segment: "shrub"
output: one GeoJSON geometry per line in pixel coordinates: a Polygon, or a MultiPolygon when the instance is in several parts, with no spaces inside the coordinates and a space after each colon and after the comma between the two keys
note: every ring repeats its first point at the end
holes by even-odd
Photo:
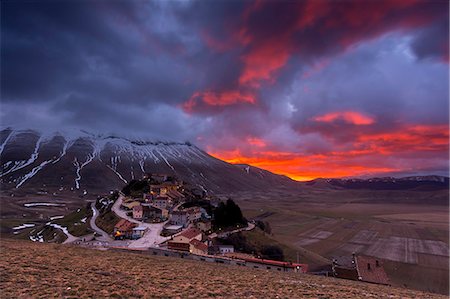
{"type": "Polygon", "coordinates": [[[133,180],[123,188],[122,191],[126,196],[130,196],[133,195],[133,197],[141,197],[144,193],[148,193],[149,191],[149,186],[146,180],[133,180]]]}

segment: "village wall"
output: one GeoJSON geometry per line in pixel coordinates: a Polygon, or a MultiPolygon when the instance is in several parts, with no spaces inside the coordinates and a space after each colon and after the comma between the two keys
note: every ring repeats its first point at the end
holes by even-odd
{"type": "MultiPolygon", "coordinates": [[[[287,267],[267,265],[259,263],[249,262],[247,261],[222,257],[202,255],[193,254],[188,252],[180,252],[166,249],[158,248],[151,248],[147,250],[139,250],[140,253],[151,255],[171,257],[180,258],[199,261],[208,262],[219,264],[224,264],[229,265],[240,266],[257,269],[273,271],[290,272],[296,272],[296,270],[292,268],[287,268],[287,267]]],[[[123,249],[120,251],[126,251],[129,249],[123,249]]],[[[114,248],[119,250],[119,248],[114,248]]]]}

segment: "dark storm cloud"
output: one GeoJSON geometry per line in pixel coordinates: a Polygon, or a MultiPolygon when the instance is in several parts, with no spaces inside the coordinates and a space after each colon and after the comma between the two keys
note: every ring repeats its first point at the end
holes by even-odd
{"type": "MultiPolygon", "coordinates": [[[[115,85],[116,92],[135,92],[138,98],[148,94],[150,99],[161,97],[162,102],[174,98],[174,85],[183,87],[182,80],[194,77],[186,70],[188,64],[183,60],[175,61],[167,57],[178,54],[186,46],[177,38],[170,39],[176,33],[160,35],[152,30],[152,23],[141,29],[133,5],[126,5],[122,2],[112,2],[113,6],[105,2],[80,1],[58,2],[54,1],[42,2],[10,2],[2,2],[2,72],[9,76],[2,76],[2,91],[5,100],[48,100],[62,92],[89,87],[100,91],[104,85],[109,89],[115,85]],[[115,80],[128,81],[125,85],[116,84],[115,80]],[[167,82],[171,81],[173,86],[167,86],[167,82]],[[121,10],[124,5],[130,9],[121,10]],[[127,16],[120,19],[122,13],[127,16]]],[[[146,7],[157,13],[159,9],[146,7]]],[[[151,15],[149,10],[146,15],[151,15]]]]}
{"type": "Polygon", "coordinates": [[[442,59],[448,63],[449,61],[449,44],[448,40],[449,36],[449,18],[442,18],[442,19],[434,23],[430,26],[423,29],[417,34],[417,37],[412,44],[412,49],[419,59],[432,58],[442,59]]]}
{"type": "MultiPolygon", "coordinates": [[[[293,164],[305,163],[303,155],[328,155],[337,157],[336,165],[349,165],[337,151],[348,151],[357,163],[376,165],[376,157],[358,156],[369,151],[383,153],[382,145],[377,138],[387,137],[385,153],[389,152],[405,166],[411,157],[407,149],[426,160],[434,149],[423,144],[419,139],[428,136],[438,144],[442,142],[448,117],[448,1],[254,1],[101,1],[1,1],[1,88],[2,108],[0,112],[2,124],[51,128],[69,126],[108,132],[129,133],[180,140],[189,139],[216,153],[228,151],[248,156],[264,151],[271,160],[277,154],[294,159],[293,164]],[[397,143],[392,140],[401,137],[402,130],[416,137],[397,143]],[[374,120],[369,124],[364,124],[365,118],[374,120]]],[[[417,169],[424,169],[422,161],[414,164],[417,169]]]]}
{"type": "Polygon", "coordinates": [[[93,2],[89,5],[85,2],[36,2],[4,1],[2,5],[2,72],[8,76],[2,76],[2,92],[4,100],[47,100],[56,94],[62,89],[70,87],[74,80],[81,75],[86,67],[85,55],[100,55],[106,59],[118,58],[117,54],[112,50],[114,45],[116,46],[122,43],[121,39],[107,28],[96,15],[93,2]]]}

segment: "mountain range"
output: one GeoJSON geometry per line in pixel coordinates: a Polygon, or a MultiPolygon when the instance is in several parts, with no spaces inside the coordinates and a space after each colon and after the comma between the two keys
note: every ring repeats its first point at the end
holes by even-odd
{"type": "Polygon", "coordinates": [[[33,130],[19,130],[11,128],[6,128],[0,131],[0,182],[2,190],[27,189],[70,190],[84,193],[91,192],[106,192],[119,188],[133,179],[139,179],[146,173],[162,173],[176,176],[209,192],[222,194],[243,191],[260,191],[278,189],[294,191],[306,188],[359,189],[383,189],[394,190],[403,189],[432,190],[448,188],[449,178],[440,176],[421,176],[402,178],[344,179],[318,179],[308,182],[297,182],[285,176],[274,174],[268,171],[244,164],[234,165],[215,158],[189,142],[152,141],[140,139],[132,139],[111,135],[101,135],[79,130],[63,131],[51,133],[43,133],[33,130]]]}

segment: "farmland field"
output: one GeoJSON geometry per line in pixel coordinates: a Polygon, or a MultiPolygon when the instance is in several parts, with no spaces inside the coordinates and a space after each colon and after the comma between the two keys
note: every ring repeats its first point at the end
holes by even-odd
{"type": "Polygon", "coordinates": [[[304,249],[318,254],[330,260],[334,257],[356,253],[377,257],[386,261],[386,266],[391,282],[395,285],[447,294],[448,290],[449,250],[449,211],[448,204],[441,204],[448,195],[448,191],[427,192],[401,191],[380,191],[318,190],[306,191],[297,195],[289,194],[238,194],[234,195],[244,210],[246,217],[251,218],[263,215],[264,220],[270,223],[274,238],[299,250],[304,249]],[[434,198],[430,204],[426,204],[429,198],[434,198]],[[400,203],[400,199],[404,199],[406,203],[400,203]]]}

